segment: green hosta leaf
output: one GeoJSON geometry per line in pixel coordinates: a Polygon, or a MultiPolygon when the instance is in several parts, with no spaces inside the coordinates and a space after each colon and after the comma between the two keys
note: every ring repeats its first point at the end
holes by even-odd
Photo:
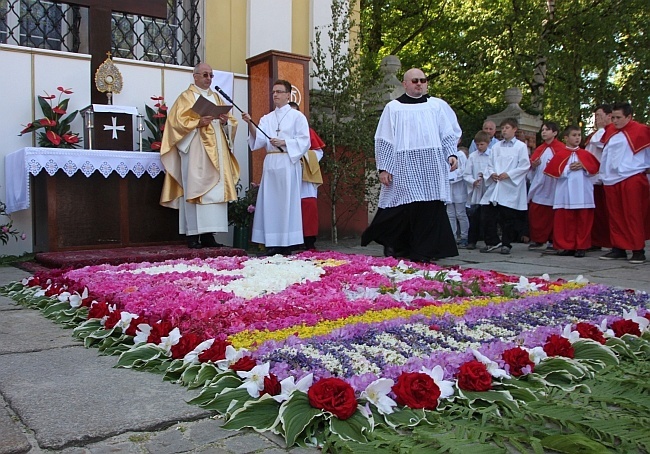
{"type": "Polygon", "coordinates": [[[90,334],[98,330],[103,329],[99,319],[89,319],[82,323],[77,327],[73,331],[73,336],[80,339],[84,339],[90,334]]]}
{"type": "Polygon", "coordinates": [[[383,419],[389,426],[394,428],[401,427],[412,427],[417,425],[426,418],[426,412],[422,409],[412,409],[408,407],[403,407],[387,415],[383,415],[383,419]]]}
{"type": "Polygon", "coordinates": [[[166,381],[176,382],[180,377],[186,368],[192,364],[190,363],[186,363],[181,359],[174,359],[170,364],[166,370],[164,371],[163,380],[166,381]]]}
{"type": "Polygon", "coordinates": [[[151,369],[160,365],[161,362],[167,359],[165,352],[156,345],[148,344],[140,344],[121,354],[115,367],[141,369],[151,369]]]}
{"type": "Polygon", "coordinates": [[[201,406],[202,407],[211,403],[219,393],[226,389],[234,389],[241,385],[242,380],[231,372],[229,372],[217,378],[210,383],[206,384],[199,394],[199,395],[189,401],[188,403],[201,406]]]}
{"type": "Polygon", "coordinates": [[[229,412],[233,412],[242,406],[252,398],[246,389],[242,388],[235,389],[228,389],[219,394],[211,402],[201,407],[210,410],[215,410],[224,415],[229,412]]]}
{"type": "Polygon", "coordinates": [[[357,409],[351,417],[345,420],[342,420],[333,415],[329,420],[331,431],[341,437],[342,439],[355,441],[360,443],[364,443],[368,441],[365,435],[373,430],[374,423],[366,417],[357,409]]]}
{"type": "Polygon", "coordinates": [[[638,359],[635,353],[626,342],[619,338],[608,338],[605,344],[620,356],[626,358],[634,360],[638,359]]]}
{"type": "Polygon", "coordinates": [[[595,360],[600,361],[607,366],[618,365],[619,361],[615,353],[610,348],[592,340],[585,339],[576,341],[573,345],[575,356],[574,354],[574,359],[579,360],[595,360]]]}
{"type": "Polygon", "coordinates": [[[60,312],[70,308],[69,302],[58,302],[48,306],[47,308],[43,309],[42,313],[45,317],[50,319],[54,319],[60,312]]]}
{"type": "Polygon", "coordinates": [[[196,377],[199,372],[201,368],[201,364],[192,363],[183,371],[178,381],[183,385],[187,386],[195,381],[196,377]]]}
{"type": "Polygon", "coordinates": [[[647,359],[650,358],[650,342],[640,337],[632,335],[626,334],[619,338],[627,344],[632,351],[639,357],[642,357],[647,359]]]}
{"type": "Polygon", "coordinates": [[[270,395],[266,394],[257,400],[249,400],[240,408],[232,413],[229,420],[223,426],[224,429],[238,430],[246,427],[250,427],[260,432],[264,431],[271,430],[278,424],[279,420],[278,414],[280,407],[280,403],[276,402],[270,395]]]}
{"type": "MultiPolygon", "coordinates": [[[[212,363],[202,363],[200,369],[193,381],[188,385],[189,389],[194,389],[202,386],[206,383],[211,381],[222,372],[212,363]]],[[[234,375],[231,372],[230,375],[234,375]]]]}
{"type": "Polygon", "coordinates": [[[279,418],[284,428],[287,446],[292,446],[307,427],[311,424],[314,419],[323,415],[323,410],[317,409],[311,406],[306,393],[295,391],[288,400],[282,403],[279,413],[279,418]]]}
{"type": "Polygon", "coordinates": [[[575,433],[571,434],[561,434],[548,436],[542,439],[541,442],[544,447],[558,452],[570,454],[579,454],[604,453],[609,451],[605,446],[589,438],[583,434],[575,433]]]}
{"type": "Polygon", "coordinates": [[[107,338],[101,341],[99,345],[99,350],[105,355],[120,355],[125,352],[129,350],[133,347],[133,339],[131,336],[123,335],[119,337],[113,337],[107,338]]]}
{"type": "Polygon", "coordinates": [[[485,406],[484,403],[492,404],[492,403],[505,406],[514,410],[514,409],[518,408],[518,405],[508,390],[493,390],[481,392],[462,390],[459,387],[458,392],[460,397],[468,400],[471,408],[481,407],[485,406]]]}

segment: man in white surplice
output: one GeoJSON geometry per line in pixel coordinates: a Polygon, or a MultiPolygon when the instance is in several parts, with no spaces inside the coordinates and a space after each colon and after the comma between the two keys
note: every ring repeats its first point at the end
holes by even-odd
{"type": "Polygon", "coordinates": [[[227,202],[238,198],[235,185],[239,178],[239,166],[231,150],[237,123],[230,113],[220,115],[218,119],[211,116],[201,116],[192,110],[197,99],[202,96],[218,105],[224,104],[220,97],[209,89],[214,75],[212,68],[203,62],[194,67],[193,75],[194,83],[177,98],[169,112],[165,127],[161,148],[161,160],[166,172],[160,203],[164,206],[179,209],[179,233],[187,235],[189,248],[194,248],[222,246],[214,239],[214,232],[228,232],[227,202]]]}
{"type": "Polygon", "coordinates": [[[252,150],[265,149],[267,153],[264,160],[260,185],[257,199],[252,232],[252,241],[266,245],[268,255],[291,253],[292,247],[303,243],[303,233],[301,213],[301,195],[302,169],[300,163],[301,157],[307,153],[310,145],[309,127],[306,117],[300,112],[291,108],[288,104],[291,96],[291,84],[284,80],[277,80],[273,86],[272,93],[275,110],[260,119],[258,132],[248,113],[242,113],[242,119],[249,124],[249,145],[252,150]]]}

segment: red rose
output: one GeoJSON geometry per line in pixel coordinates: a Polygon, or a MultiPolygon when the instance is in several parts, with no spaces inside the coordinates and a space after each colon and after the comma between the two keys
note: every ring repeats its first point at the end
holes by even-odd
{"type": "Polygon", "coordinates": [[[625,334],[629,334],[637,336],[641,336],[641,332],[638,323],[631,320],[622,319],[616,321],[612,323],[611,327],[617,337],[621,337],[625,334]]]}
{"type": "Polygon", "coordinates": [[[516,377],[523,375],[523,370],[526,366],[530,367],[530,372],[532,372],[534,368],[534,362],[530,360],[530,356],[527,351],[519,347],[515,347],[508,350],[504,351],[502,356],[504,361],[509,368],[509,373],[516,377]]]}
{"type": "Polygon", "coordinates": [[[199,361],[203,363],[209,361],[215,362],[226,358],[225,351],[227,346],[231,345],[231,343],[220,339],[215,339],[211,347],[203,351],[198,357],[199,361]]]}
{"type": "Polygon", "coordinates": [[[438,403],[438,399],[441,393],[439,387],[429,375],[419,372],[413,372],[411,373],[403,372],[398,378],[392,389],[396,396],[396,402],[401,405],[416,409],[436,410],[438,403]]]}
{"type": "Polygon", "coordinates": [[[249,356],[244,356],[234,363],[229,368],[234,371],[242,371],[246,372],[252,370],[257,364],[253,358],[249,356]]]}
{"type": "Polygon", "coordinates": [[[190,333],[183,334],[180,339],[179,342],[171,347],[171,355],[173,359],[182,359],[188,353],[198,346],[202,341],[200,337],[195,333],[189,332],[190,333]]]}
{"type": "Polygon", "coordinates": [[[543,347],[543,349],[548,356],[561,356],[570,358],[574,358],[574,349],[568,339],[556,334],[553,334],[547,338],[547,342],[543,347]]]}
{"type": "Polygon", "coordinates": [[[260,397],[265,394],[269,394],[269,395],[273,396],[277,395],[281,393],[281,386],[280,382],[275,374],[270,373],[269,376],[264,376],[264,388],[260,393],[260,397]]]}
{"type": "Polygon", "coordinates": [[[348,383],[341,379],[337,378],[324,378],[313,384],[308,391],[308,396],[309,402],[312,407],[321,409],[329,412],[335,415],[338,419],[345,420],[351,417],[355,412],[357,408],[357,402],[353,388],[348,383]]]}
{"type": "Polygon", "coordinates": [[[104,326],[105,329],[112,329],[121,319],[121,311],[117,310],[114,311],[109,313],[108,317],[105,321],[104,326]]]}
{"type": "Polygon", "coordinates": [[[93,318],[100,319],[110,314],[108,303],[105,301],[99,301],[101,302],[96,302],[90,306],[90,309],[88,313],[88,317],[89,319],[93,318]]]}
{"type": "Polygon", "coordinates": [[[602,333],[599,328],[591,324],[582,322],[575,325],[577,330],[581,338],[591,339],[604,345],[606,341],[602,333]]]}
{"type": "Polygon", "coordinates": [[[477,360],[472,360],[461,365],[457,374],[458,384],[459,388],[468,391],[487,391],[491,389],[492,385],[492,378],[485,365],[477,360]]]}
{"type": "Polygon", "coordinates": [[[158,344],[161,342],[161,338],[168,336],[172,329],[171,322],[167,321],[158,321],[160,322],[151,324],[151,330],[147,339],[147,343],[158,344]]]}

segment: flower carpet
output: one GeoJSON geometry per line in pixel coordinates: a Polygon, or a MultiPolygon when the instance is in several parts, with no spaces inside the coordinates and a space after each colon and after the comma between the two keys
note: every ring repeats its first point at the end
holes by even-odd
{"type": "Polygon", "coordinates": [[[289,257],[248,258],[242,256],[89,266],[81,269],[46,271],[2,289],[2,293],[73,329],[74,335],[104,354],[120,355],[116,366],[161,372],[164,378],[201,391],[191,402],[224,415],[226,428],[249,428],[281,434],[289,445],[314,445],[335,451],[408,450],[431,445],[445,451],[480,448],[485,452],[503,452],[512,446],[521,452],[560,452],[648,451],[650,437],[643,428],[650,420],[650,389],[646,379],[650,354],[650,299],[647,294],[591,284],[580,277],[573,281],[550,281],[547,276],[528,278],[480,270],[439,267],[383,258],[327,252],[307,252],[289,257]]]}

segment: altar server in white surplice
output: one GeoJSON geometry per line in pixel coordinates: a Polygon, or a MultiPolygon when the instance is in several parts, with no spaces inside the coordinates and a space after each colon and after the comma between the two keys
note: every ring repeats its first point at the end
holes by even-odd
{"type": "Polygon", "coordinates": [[[187,235],[189,248],[213,247],[222,246],[214,239],[214,232],[228,232],[228,202],[237,198],[235,185],[239,178],[239,166],[231,148],[236,130],[237,122],[231,114],[223,114],[218,118],[210,116],[201,116],[192,110],[197,99],[203,97],[215,104],[224,104],[220,97],[210,90],[213,74],[212,68],[204,63],[200,63],[193,70],[194,83],[177,98],[169,112],[164,131],[161,148],[161,160],[166,172],[160,203],[164,206],[179,209],[179,233],[187,235]]]}
{"type": "Polygon", "coordinates": [[[302,168],[300,162],[302,156],[306,154],[310,145],[309,127],[306,117],[288,104],[291,96],[291,84],[285,80],[278,80],[274,83],[272,91],[275,110],[260,119],[259,130],[254,126],[248,113],[242,113],[242,119],[249,124],[249,145],[252,150],[265,149],[267,153],[264,160],[253,225],[252,241],[266,245],[267,254],[289,254],[294,247],[303,243],[303,233],[301,207],[302,168]]]}
{"type": "Polygon", "coordinates": [[[379,209],[372,222],[362,235],[362,247],[373,241],[383,245],[385,256],[403,256],[415,261],[426,262],[440,258],[459,255],[444,203],[451,201],[449,173],[457,168],[457,143],[461,133],[455,114],[446,102],[427,94],[427,80],[421,69],[413,68],[405,73],[403,82],[406,93],[385,106],[375,134],[375,158],[381,184],[379,199],[379,209]]]}

